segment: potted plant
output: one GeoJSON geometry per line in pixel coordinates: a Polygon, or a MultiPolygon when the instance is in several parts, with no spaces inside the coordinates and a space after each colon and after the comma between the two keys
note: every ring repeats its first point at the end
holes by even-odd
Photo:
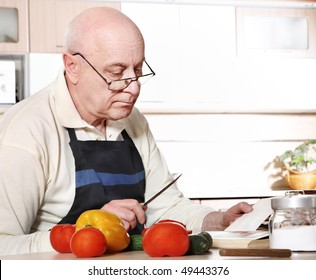
{"type": "Polygon", "coordinates": [[[290,187],[291,188],[297,190],[307,190],[316,188],[316,140],[309,140],[305,141],[292,150],[285,151],[282,155],[278,156],[277,160],[281,163],[286,172],[286,179],[290,187]]]}

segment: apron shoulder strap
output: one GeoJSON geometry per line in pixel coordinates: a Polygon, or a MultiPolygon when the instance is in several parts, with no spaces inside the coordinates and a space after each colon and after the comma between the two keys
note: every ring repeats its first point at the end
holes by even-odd
{"type": "Polygon", "coordinates": [[[78,140],[77,139],[75,132],[73,128],[67,128],[70,138],[71,142],[72,141],[78,140]]]}
{"type": "Polygon", "coordinates": [[[128,134],[125,129],[124,129],[121,134],[122,134],[124,140],[126,140],[131,139],[129,135],[128,134]]]}

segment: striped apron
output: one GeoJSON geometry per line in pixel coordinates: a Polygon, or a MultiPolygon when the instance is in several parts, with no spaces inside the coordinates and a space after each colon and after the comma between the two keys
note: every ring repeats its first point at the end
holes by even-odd
{"type": "MultiPolygon", "coordinates": [[[[69,128],[68,131],[70,138],[70,144],[75,161],[76,177],[76,189],[74,202],[69,212],[59,223],[69,223],[74,224],[81,213],[90,209],[99,209],[111,200],[120,199],[135,199],[139,202],[144,202],[145,182],[145,175],[143,163],[138,151],[132,140],[124,129],[122,133],[124,141],[81,141],[77,140],[74,129],[69,128]]],[[[135,234],[141,233],[143,226],[138,223],[135,229],[128,233],[135,234]]]]}

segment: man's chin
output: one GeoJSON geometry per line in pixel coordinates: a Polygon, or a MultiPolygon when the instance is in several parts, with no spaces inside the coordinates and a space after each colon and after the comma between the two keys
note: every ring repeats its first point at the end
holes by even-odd
{"type": "Polygon", "coordinates": [[[126,118],[131,114],[133,107],[132,107],[129,109],[124,108],[118,109],[120,111],[117,113],[112,115],[112,119],[114,120],[118,120],[126,118]]]}

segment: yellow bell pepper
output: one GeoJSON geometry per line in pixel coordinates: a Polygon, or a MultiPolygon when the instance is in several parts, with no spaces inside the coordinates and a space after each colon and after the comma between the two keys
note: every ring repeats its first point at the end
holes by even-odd
{"type": "Polygon", "coordinates": [[[129,245],[130,241],[130,237],[125,228],[121,219],[116,215],[110,212],[98,209],[88,210],[82,213],[79,217],[76,222],[76,230],[89,226],[95,227],[101,230],[105,236],[107,241],[107,248],[106,252],[112,253],[121,251],[125,249],[129,245]]]}

